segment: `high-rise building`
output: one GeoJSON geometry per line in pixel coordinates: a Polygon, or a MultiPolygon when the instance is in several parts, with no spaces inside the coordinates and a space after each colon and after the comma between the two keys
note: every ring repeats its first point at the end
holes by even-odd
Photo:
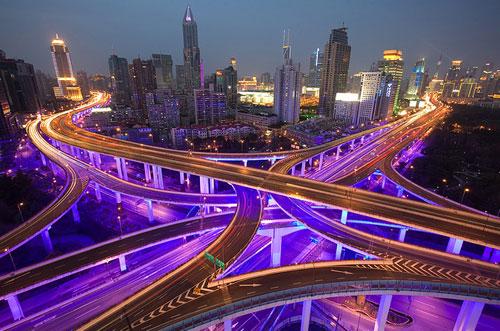
{"type": "Polygon", "coordinates": [[[214,125],[218,124],[225,118],[226,114],[226,97],[224,93],[219,93],[211,91],[208,89],[194,89],[194,115],[195,124],[205,126],[210,125],[214,125]]]}
{"type": "Polygon", "coordinates": [[[82,100],[82,94],[80,89],[77,85],[76,79],[74,75],[69,50],[64,41],[56,34],[56,38],[52,40],[50,50],[51,48],[52,59],[58,83],[58,87],[54,89],[55,96],[59,98],[65,98],[76,101],[82,100]]]}
{"type": "Polygon", "coordinates": [[[185,66],[183,65],[177,65],[175,66],[176,70],[176,88],[178,91],[182,91],[185,90],[185,66]]]}
{"type": "Polygon", "coordinates": [[[114,103],[121,105],[129,105],[131,93],[129,76],[128,63],[127,59],[119,57],[116,55],[111,55],[108,61],[109,68],[109,72],[111,81],[112,99],[114,103]]]}
{"type": "Polygon", "coordinates": [[[171,55],[163,54],[152,54],[152,61],[155,71],[156,84],[158,89],[173,89],[173,77],[172,68],[173,64],[171,55]]]}
{"type": "Polygon", "coordinates": [[[300,111],[301,83],[300,64],[294,64],[291,57],[291,47],[289,43],[289,33],[288,37],[284,36],[283,47],[283,64],[276,69],[274,80],[274,111],[277,116],[279,121],[284,123],[295,124],[299,121],[300,111]]]}
{"type": "Polygon", "coordinates": [[[55,81],[55,84],[52,83],[53,79],[49,78],[46,74],[39,70],[36,70],[35,74],[37,87],[38,87],[38,97],[42,105],[46,104],[48,102],[54,98],[53,89],[53,87],[57,85],[57,81],[55,81]]]}
{"type": "Polygon", "coordinates": [[[188,4],[183,20],[183,33],[184,53],[183,51],[184,59],[185,89],[188,93],[192,93],[192,90],[200,88],[201,78],[201,61],[200,52],[198,44],[198,39],[197,26],[190,6],[188,4]]]}
{"type": "Polygon", "coordinates": [[[460,80],[462,77],[461,70],[462,60],[452,60],[451,65],[445,77],[443,85],[442,97],[446,98],[450,98],[457,97],[459,93],[460,84],[460,80]]]}
{"type": "Polygon", "coordinates": [[[323,54],[324,53],[320,52],[320,48],[317,48],[311,55],[309,61],[310,59],[309,66],[309,72],[307,76],[306,82],[306,86],[309,87],[320,87],[321,79],[321,71],[323,60],[323,54]]]}
{"type": "Polygon", "coordinates": [[[151,60],[143,60],[139,58],[135,58],[129,66],[129,73],[131,86],[132,98],[132,105],[136,108],[146,110],[146,94],[153,92],[156,88],[156,83],[154,67],[151,60]]]}
{"type": "Polygon", "coordinates": [[[380,71],[376,71],[372,72],[360,72],[361,80],[359,94],[359,106],[356,124],[360,124],[375,120],[382,119],[388,116],[392,112],[394,104],[396,92],[396,87],[391,75],[387,75],[380,71]]]}
{"type": "Polygon", "coordinates": [[[147,105],[149,126],[152,128],[154,136],[161,141],[164,142],[169,139],[171,129],[180,125],[180,106],[179,102],[175,97],[168,95],[157,96],[157,103],[147,105]]]}
{"type": "Polygon", "coordinates": [[[383,59],[378,62],[378,70],[386,74],[392,76],[393,86],[396,90],[395,95],[395,100],[394,104],[393,113],[396,114],[399,110],[399,94],[401,87],[402,80],[403,76],[404,68],[403,54],[401,50],[396,50],[384,50],[383,55],[383,59]]]}
{"type": "Polygon", "coordinates": [[[84,71],[78,71],[77,74],[76,78],[77,80],[77,85],[80,87],[82,94],[83,97],[88,97],[90,94],[90,86],[88,77],[86,72],[84,71]]]}
{"type": "Polygon", "coordinates": [[[41,105],[39,99],[39,92],[34,69],[32,65],[19,59],[8,59],[4,51],[0,50],[0,140],[11,138],[19,128],[17,114],[22,113],[35,113],[41,110],[41,105]]]}
{"type": "Polygon", "coordinates": [[[263,84],[271,84],[272,82],[271,74],[268,72],[266,72],[261,74],[260,82],[263,84]]]}
{"type": "Polygon", "coordinates": [[[405,98],[409,100],[418,100],[424,94],[425,90],[426,80],[425,63],[425,59],[421,58],[423,59],[418,60],[413,68],[411,73],[407,92],[406,93],[405,98]]]}
{"type": "Polygon", "coordinates": [[[329,39],[324,48],[323,63],[321,71],[321,81],[320,90],[319,111],[320,115],[334,117],[334,106],[336,93],[346,91],[347,82],[350,59],[351,48],[348,43],[347,28],[343,27],[336,29],[332,29],[329,39]]]}
{"type": "Polygon", "coordinates": [[[375,109],[377,94],[379,90],[382,79],[383,73],[379,71],[373,72],[362,72],[361,75],[360,93],[359,100],[359,108],[358,113],[357,124],[365,123],[370,121],[374,119],[375,115],[375,109]]]}

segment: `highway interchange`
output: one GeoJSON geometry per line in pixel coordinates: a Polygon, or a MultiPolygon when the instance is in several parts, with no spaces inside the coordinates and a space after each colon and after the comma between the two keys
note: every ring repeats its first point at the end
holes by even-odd
{"type": "Polygon", "coordinates": [[[239,285],[242,280],[214,280],[221,270],[214,270],[202,252],[181,266],[104,313],[87,322],[81,329],[148,329],[206,327],[224,318],[235,317],[256,309],[311,298],[331,297],[337,295],[426,292],[435,296],[464,298],[473,293],[474,300],[497,303],[500,299],[497,265],[377,236],[353,228],[314,210],[311,204],[315,203],[454,238],[496,249],[500,249],[500,231],[497,218],[470,210],[417,186],[394,170],[393,159],[402,150],[439,122],[446,111],[442,105],[428,114],[421,113],[317,147],[292,152],[248,154],[215,155],[167,150],[101,136],[79,128],[74,122],[82,112],[106,101],[107,95],[99,94],[89,103],[77,109],[32,122],[27,128],[31,140],[48,158],[63,168],[67,179],[66,187],[57,200],[23,227],[0,239],[1,247],[14,249],[42,231],[54,222],[78,200],[90,181],[125,194],[150,200],[193,205],[237,206],[234,213],[216,214],[195,218],[167,225],[157,226],[141,233],[133,234],[75,253],[78,259],[68,255],[19,272],[0,288],[0,295],[12,294],[19,290],[25,291],[45,281],[52,281],[60,275],[68,275],[103,261],[140,248],[145,240],[150,245],[173,237],[225,228],[206,250],[219,257],[229,266],[241,255],[258,229],[265,207],[266,194],[270,194],[285,213],[321,236],[377,259],[366,261],[341,261],[270,269],[266,274],[258,273],[244,275],[243,281],[260,285],[252,290],[239,285]],[[197,194],[176,192],[143,186],[116,177],[73,157],[67,148],[52,146],[48,141],[55,141],[95,153],[158,166],[230,183],[236,194],[197,194]],[[349,187],[379,169],[391,181],[437,205],[432,205],[349,187]],[[268,171],[221,162],[242,159],[279,161],[268,171]],[[351,141],[357,146],[337,160],[330,154],[339,146],[346,148],[351,141]],[[316,165],[304,172],[304,176],[292,176],[288,174],[295,165],[303,167],[307,161],[316,165]],[[295,283],[282,287],[283,279],[296,279],[295,283]],[[114,250],[101,256],[104,245],[108,245],[114,250]],[[325,162],[323,169],[317,169],[317,161],[325,162]]]}

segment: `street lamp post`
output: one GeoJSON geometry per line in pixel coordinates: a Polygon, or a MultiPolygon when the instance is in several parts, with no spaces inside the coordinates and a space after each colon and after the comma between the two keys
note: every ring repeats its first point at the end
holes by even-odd
{"type": "Polygon", "coordinates": [[[24,219],[21,208],[24,204],[25,203],[21,202],[17,204],[17,207],[22,221],[24,224],[24,219]]]}
{"type": "Polygon", "coordinates": [[[460,203],[462,204],[466,193],[468,193],[470,191],[469,188],[465,188],[461,197],[461,199],[460,203]]]}
{"type": "Polygon", "coordinates": [[[11,262],[13,266],[14,272],[16,271],[16,266],[12,255],[10,250],[7,247],[6,249],[5,247],[4,252],[7,252],[10,258],[11,262]]]}

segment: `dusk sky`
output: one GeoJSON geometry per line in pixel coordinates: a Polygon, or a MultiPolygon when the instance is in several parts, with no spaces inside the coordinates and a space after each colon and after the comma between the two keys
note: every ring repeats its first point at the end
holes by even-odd
{"type": "Polygon", "coordinates": [[[283,28],[291,29],[292,55],[307,71],[308,55],[317,47],[323,48],[331,29],[345,24],[348,28],[349,43],[352,47],[350,72],[368,69],[371,63],[379,59],[383,49],[397,48],[403,50],[407,69],[420,57],[425,57],[432,74],[439,54],[443,55],[443,72],[452,58],[463,59],[465,65],[476,65],[480,67],[488,60],[500,65],[500,0],[467,1],[461,0],[432,1],[428,0],[414,1],[375,0],[369,1],[344,0],[306,1],[283,0],[233,1],[213,0],[209,1],[159,0],[132,1],[128,0],[102,0],[71,1],[53,0],[36,1],[20,0],[12,1],[0,0],[0,48],[6,52],[8,57],[22,58],[50,74],[54,75],[49,49],[50,41],[57,32],[66,41],[72,54],[73,65],[76,70],[83,69],[90,73],[108,73],[107,60],[113,49],[117,55],[131,59],[139,55],[145,59],[158,52],[172,55],[176,65],[182,62],[182,31],[181,22],[187,3],[191,4],[194,16],[198,24],[199,42],[206,73],[227,66],[229,57],[237,57],[239,75],[258,75],[266,71],[273,72],[280,61],[283,28]]]}

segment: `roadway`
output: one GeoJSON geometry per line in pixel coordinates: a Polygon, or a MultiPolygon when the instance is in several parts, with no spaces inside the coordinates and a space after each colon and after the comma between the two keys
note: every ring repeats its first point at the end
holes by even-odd
{"type": "MultiPolygon", "coordinates": [[[[231,183],[277,194],[282,194],[313,202],[351,211],[372,217],[432,232],[499,249],[500,243],[499,218],[487,216],[405,200],[353,188],[332,184],[321,183],[301,178],[218,162],[195,157],[175,154],[164,151],[151,150],[147,147],[90,133],[80,129],[72,123],[71,113],[50,117],[42,123],[42,131],[51,138],[85,149],[108,155],[112,155],[140,162],[158,165],[165,168],[206,176],[231,183]]],[[[341,144],[367,133],[359,134],[337,140],[336,144],[341,144]]]]}

